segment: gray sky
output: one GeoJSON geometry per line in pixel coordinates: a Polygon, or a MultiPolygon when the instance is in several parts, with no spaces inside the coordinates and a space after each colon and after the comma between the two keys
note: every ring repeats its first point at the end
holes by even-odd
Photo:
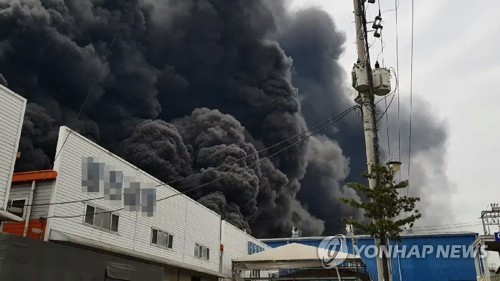
{"type": "MultiPolygon", "coordinates": [[[[453,216],[446,219],[446,224],[465,223],[456,230],[469,230],[482,233],[482,226],[478,223],[481,210],[485,209],[489,203],[500,201],[500,189],[496,175],[498,171],[495,162],[500,153],[500,133],[498,127],[500,96],[495,90],[496,86],[492,83],[500,78],[500,61],[497,50],[500,43],[500,18],[497,13],[500,9],[500,1],[484,0],[477,2],[461,0],[442,0],[438,1],[420,0],[415,2],[413,96],[418,96],[433,104],[432,110],[448,122],[450,134],[447,155],[443,155],[447,160],[447,175],[458,190],[443,204],[452,208],[453,216]]],[[[336,24],[347,36],[344,55],[340,61],[348,75],[357,57],[356,53],[352,7],[352,1],[338,0],[292,0],[291,9],[313,5],[321,7],[332,15],[336,24]]],[[[401,102],[408,102],[410,85],[411,13],[411,1],[399,0],[398,20],[399,40],[399,72],[401,102]]],[[[396,44],[395,11],[383,13],[383,39],[385,43],[384,55],[385,67],[396,67],[396,44]]],[[[381,11],[394,9],[395,5],[394,0],[381,0],[381,11]]],[[[372,20],[378,12],[378,4],[369,4],[368,21],[372,20]]],[[[380,53],[380,43],[376,41],[370,51],[372,58],[380,53]]],[[[408,136],[402,136],[403,140],[408,141],[408,136]]],[[[414,106],[413,111],[420,110],[414,106]]]]}

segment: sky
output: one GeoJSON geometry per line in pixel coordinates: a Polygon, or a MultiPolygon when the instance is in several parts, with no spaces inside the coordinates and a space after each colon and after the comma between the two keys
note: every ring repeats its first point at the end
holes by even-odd
{"type": "MultiPolygon", "coordinates": [[[[497,50],[500,43],[500,18],[498,14],[500,2],[491,0],[483,0],[480,5],[464,0],[443,0],[437,1],[422,0],[414,2],[413,71],[413,97],[418,96],[431,104],[434,112],[448,124],[449,134],[447,155],[443,155],[447,163],[446,174],[456,189],[447,202],[441,202],[452,209],[453,215],[445,220],[451,225],[460,227],[455,230],[474,231],[482,234],[482,226],[479,219],[480,213],[492,203],[500,201],[500,190],[495,176],[498,171],[495,159],[499,156],[500,140],[500,132],[496,129],[500,113],[497,109],[500,99],[492,82],[500,77],[500,60],[497,54],[497,50]]],[[[355,33],[352,1],[326,0],[292,0],[290,9],[314,6],[320,7],[332,15],[335,23],[346,35],[345,51],[341,59],[346,75],[350,75],[351,68],[357,57],[355,43],[355,33]]],[[[411,1],[399,0],[398,13],[399,69],[400,102],[408,102],[410,98],[411,32],[411,1]]],[[[395,0],[379,0],[382,12],[383,24],[382,40],[385,44],[383,54],[378,58],[385,66],[397,68],[396,43],[396,13],[390,10],[395,8],[395,0]]],[[[379,10],[378,3],[368,4],[367,21],[373,20],[379,10]]],[[[377,40],[370,49],[371,57],[379,56],[381,43],[377,40]]],[[[418,105],[413,105],[413,112],[419,111],[418,105]]],[[[408,136],[402,136],[403,141],[408,141],[408,136]]],[[[404,166],[408,159],[401,159],[404,166]]]]}

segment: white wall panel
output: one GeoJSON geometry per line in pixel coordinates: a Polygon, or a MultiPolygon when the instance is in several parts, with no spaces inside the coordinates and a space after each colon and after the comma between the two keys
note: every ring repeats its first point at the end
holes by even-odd
{"type": "Polygon", "coordinates": [[[0,85],[0,209],[5,209],[7,204],[7,200],[12,178],[19,142],[24,116],[26,104],[26,99],[18,95],[4,86],[0,85]]]}
{"type": "MultiPolygon", "coordinates": [[[[54,182],[50,181],[51,182],[36,182],[35,186],[35,190],[33,202],[33,206],[31,211],[30,220],[35,220],[41,217],[47,217],[48,213],[49,205],[42,205],[49,203],[51,196],[54,182]]],[[[32,182],[27,182],[25,183],[21,183],[13,184],[10,191],[9,195],[9,199],[29,199],[31,191],[32,182]]]]}
{"type": "Polygon", "coordinates": [[[234,226],[226,221],[222,221],[222,238],[221,242],[224,246],[223,259],[222,274],[232,276],[232,260],[236,258],[248,255],[248,242],[251,242],[265,249],[271,248],[259,240],[250,235],[234,226]]]}
{"type": "MultiPolygon", "coordinates": [[[[50,206],[47,233],[52,229],[116,246],[182,262],[208,269],[218,271],[219,267],[218,256],[220,233],[220,216],[184,195],[179,195],[157,203],[156,213],[154,217],[143,217],[141,213],[122,211],[117,212],[120,216],[119,229],[118,233],[104,231],[83,224],[84,203],[59,204],[50,206]],[[173,249],[166,249],[151,245],[150,240],[152,226],[174,235],[173,249]],[[194,257],[194,243],[200,243],[210,248],[210,261],[204,261],[194,257]],[[71,218],[67,216],[79,216],[71,218]]],[[[100,162],[115,166],[118,170],[123,171],[125,176],[136,176],[136,180],[146,183],[161,184],[160,181],[73,131],[65,127],[61,127],[57,149],[59,155],[54,164],[54,170],[58,172],[52,203],[58,203],[77,200],[95,199],[103,196],[83,193],[81,185],[82,173],[82,157],[98,157],[100,162]]],[[[156,188],[157,199],[178,193],[173,188],[164,185],[156,188]]],[[[102,199],[88,202],[113,211],[116,207],[111,208],[102,199]]]]}

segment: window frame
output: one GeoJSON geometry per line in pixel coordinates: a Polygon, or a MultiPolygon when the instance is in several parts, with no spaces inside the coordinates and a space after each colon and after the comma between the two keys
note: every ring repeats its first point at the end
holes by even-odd
{"type": "Polygon", "coordinates": [[[16,198],[8,199],[7,202],[7,211],[12,214],[18,216],[17,214],[16,214],[12,212],[8,211],[10,205],[11,208],[12,206],[12,202],[17,201],[24,201],[24,204],[22,210],[22,216],[19,216],[23,221],[27,218],[25,218],[26,214],[26,209],[28,202],[28,198],[26,197],[18,197],[20,198],[16,198]]]}
{"type": "Polygon", "coordinates": [[[199,243],[195,243],[195,245],[194,254],[195,258],[201,259],[207,261],[211,260],[210,259],[210,248],[204,245],[199,243]]]}
{"type": "Polygon", "coordinates": [[[174,235],[173,235],[169,232],[163,230],[156,227],[151,227],[150,244],[164,249],[171,250],[173,249],[173,239],[174,235]],[[166,241],[167,245],[164,245],[158,242],[161,242],[160,237],[164,235],[167,235],[166,241]],[[153,240],[154,235],[153,235],[156,230],[156,244],[153,240]]]}
{"type": "Polygon", "coordinates": [[[84,209],[84,214],[82,223],[87,226],[88,226],[114,234],[118,234],[119,232],[120,218],[120,214],[112,211],[105,208],[101,207],[91,204],[86,203],[84,209]],[[104,227],[100,225],[96,224],[96,214],[97,212],[99,216],[99,212],[110,212],[108,213],[103,213],[105,214],[109,214],[109,225],[108,227],[104,227]],[[87,222],[87,218],[91,215],[86,212],[89,207],[93,208],[92,217],[92,223],[87,222]],[[112,230],[114,229],[113,224],[113,218],[116,218],[116,230],[112,230]]]}

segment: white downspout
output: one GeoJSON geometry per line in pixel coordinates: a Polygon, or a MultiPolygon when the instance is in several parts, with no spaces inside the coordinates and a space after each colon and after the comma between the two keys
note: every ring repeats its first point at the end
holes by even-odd
{"type": "Polygon", "coordinates": [[[32,187],[31,185],[30,195],[28,199],[28,203],[27,210],[25,216],[25,224],[24,228],[23,237],[26,237],[28,231],[31,214],[32,209],[33,201],[35,190],[36,181],[32,181],[32,187]]]}

